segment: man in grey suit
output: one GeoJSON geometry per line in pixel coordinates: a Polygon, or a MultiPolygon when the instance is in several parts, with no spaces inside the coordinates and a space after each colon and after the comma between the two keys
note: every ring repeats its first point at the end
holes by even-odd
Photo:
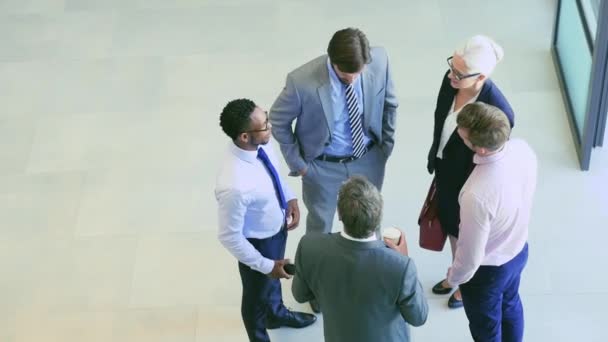
{"type": "Polygon", "coordinates": [[[419,281],[414,263],[407,255],[407,245],[402,233],[398,244],[379,241],[376,234],[381,221],[383,201],[379,191],[363,177],[356,176],[349,179],[339,190],[338,203],[338,214],[344,228],[342,232],[331,234],[307,234],[301,240],[298,246],[295,259],[296,271],[292,285],[293,297],[299,302],[309,301],[316,298],[323,308],[325,342],[340,341],[358,342],[409,341],[409,324],[419,326],[425,323],[428,313],[428,305],[419,281]]]}
{"type": "Polygon", "coordinates": [[[306,231],[327,233],[331,232],[336,206],[336,198],[339,187],[349,176],[357,174],[367,177],[377,188],[381,189],[384,177],[385,165],[394,145],[395,115],[398,104],[395,94],[386,51],[381,47],[370,48],[365,34],[358,29],[348,28],[336,32],[329,42],[327,54],[314,59],[288,74],[285,87],[269,111],[273,136],[279,144],[292,176],[302,176],[303,200],[307,208],[306,231]],[[295,119],[295,130],[291,127],[295,119]]]}

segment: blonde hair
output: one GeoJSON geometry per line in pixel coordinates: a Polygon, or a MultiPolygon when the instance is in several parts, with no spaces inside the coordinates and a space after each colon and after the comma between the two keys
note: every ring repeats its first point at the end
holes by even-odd
{"type": "Polygon", "coordinates": [[[501,61],[504,55],[503,48],[490,38],[482,35],[476,35],[467,40],[460,48],[455,51],[455,54],[459,55],[464,61],[468,68],[468,73],[480,73],[486,76],[490,76],[497,64],[497,63],[501,61]]]}
{"type": "Polygon", "coordinates": [[[459,113],[457,117],[457,123],[458,127],[468,130],[468,139],[473,146],[485,148],[491,151],[495,151],[504,145],[509,138],[511,131],[510,123],[505,113],[497,107],[480,102],[476,102],[465,105],[459,113]]]}

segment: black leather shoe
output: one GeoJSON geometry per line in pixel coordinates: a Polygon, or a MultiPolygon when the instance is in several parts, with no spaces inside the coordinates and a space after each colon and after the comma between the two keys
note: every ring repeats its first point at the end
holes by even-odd
{"type": "Polygon", "coordinates": [[[319,302],[315,299],[314,299],[309,302],[309,303],[313,312],[316,313],[320,313],[321,311],[319,302]]]}
{"type": "Polygon", "coordinates": [[[266,325],[266,329],[275,329],[279,328],[283,326],[294,328],[302,328],[310,325],[314,323],[317,319],[315,315],[302,312],[288,311],[285,315],[281,317],[267,318],[266,325]]]}
{"type": "Polygon", "coordinates": [[[454,295],[456,292],[455,293],[451,295],[448,301],[448,306],[449,308],[454,309],[463,307],[463,301],[461,300],[456,299],[454,295]]]}
{"type": "Polygon", "coordinates": [[[449,287],[448,288],[444,287],[443,288],[442,282],[443,284],[443,280],[434,285],[431,291],[435,294],[443,295],[448,294],[454,289],[449,287]]]}

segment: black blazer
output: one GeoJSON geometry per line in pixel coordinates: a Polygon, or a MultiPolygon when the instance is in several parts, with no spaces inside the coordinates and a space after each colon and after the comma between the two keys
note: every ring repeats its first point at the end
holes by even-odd
{"type": "MultiPolygon", "coordinates": [[[[443,151],[443,157],[444,166],[454,173],[456,180],[463,185],[474,166],[473,161],[473,153],[464,143],[456,131],[451,136],[443,151]]],[[[444,76],[437,99],[435,112],[433,141],[428,156],[428,162],[427,166],[429,173],[433,173],[435,166],[435,161],[440,140],[445,120],[452,105],[457,90],[450,85],[450,80],[448,77],[449,69],[444,76]]],[[[495,84],[488,78],[484,83],[479,95],[477,101],[495,106],[502,110],[507,115],[512,127],[514,126],[514,114],[512,109],[505,97],[495,84]]]]}

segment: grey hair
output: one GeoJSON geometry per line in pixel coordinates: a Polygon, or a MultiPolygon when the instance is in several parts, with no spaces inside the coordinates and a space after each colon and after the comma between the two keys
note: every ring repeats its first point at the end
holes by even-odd
{"type": "Polygon", "coordinates": [[[468,73],[480,73],[486,76],[490,76],[497,64],[497,63],[501,61],[504,55],[504,51],[503,48],[490,38],[482,35],[476,35],[467,40],[460,48],[455,51],[455,54],[459,55],[464,61],[468,69],[468,73]]]}
{"type": "Polygon", "coordinates": [[[355,238],[366,238],[374,234],[379,227],[382,219],[383,207],[383,199],[378,189],[364,177],[360,176],[353,176],[346,181],[341,187],[339,191],[337,204],[339,217],[343,223],[346,233],[355,238]]]}

